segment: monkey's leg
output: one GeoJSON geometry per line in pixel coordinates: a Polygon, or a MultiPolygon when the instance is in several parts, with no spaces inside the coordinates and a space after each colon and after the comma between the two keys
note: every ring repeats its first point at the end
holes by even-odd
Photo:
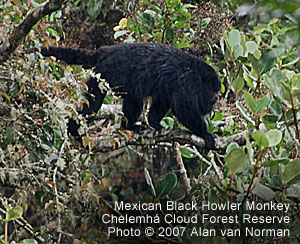
{"type": "Polygon", "coordinates": [[[139,118],[143,108],[143,101],[142,99],[138,99],[133,96],[126,95],[124,98],[122,110],[126,118],[123,118],[121,124],[122,128],[135,131],[139,130],[140,128],[139,126],[135,125],[135,123],[139,118]]]}
{"type": "Polygon", "coordinates": [[[185,103],[183,103],[179,102],[172,106],[172,110],[174,114],[180,122],[192,132],[197,135],[201,137],[205,140],[205,147],[208,149],[215,149],[215,140],[212,134],[208,131],[207,126],[204,120],[202,115],[199,112],[195,111],[190,111],[188,110],[189,106],[185,103]]]}
{"type": "Polygon", "coordinates": [[[161,130],[162,128],[160,124],[160,122],[170,108],[169,104],[166,103],[165,99],[154,99],[152,102],[151,107],[149,112],[149,116],[148,121],[150,125],[151,126],[156,130],[161,130]]]}

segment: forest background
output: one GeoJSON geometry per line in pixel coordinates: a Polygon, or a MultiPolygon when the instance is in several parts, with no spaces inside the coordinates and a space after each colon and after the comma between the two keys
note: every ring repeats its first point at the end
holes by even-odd
{"type": "MultiPolygon", "coordinates": [[[[296,0],[223,1],[151,0],[138,1],[78,0],[63,1],[1,0],[0,5],[0,132],[0,243],[139,243],[143,241],[150,243],[211,243],[300,243],[300,139],[299,132],[300,76],[299,70],[300,2],[296,0]],[[141,135],[120,129],[122,99],[112,91],[108,92],[104,105],[98,114],[95,125],[89,125],[79,116],[84,137],[82,144],[76,142],[67,134],[66,123],[86,101],[82,95],[86,87],[84,82],[93,72],[78,66],[69,66],[52,58],[44,58],[39,53],[24,54],[23,49],[45,45],[61,45],[91,49],[126,42],[146,42],[163,43],[175,46],[200,57],[216,69],[222,82],[222,91],[213,111],[206,119],[209,129],[217,138],[217,149],[209,151],[203,149],[203,140],[177,129],[184,129],[170,112],[160,123],[166,130],[159,134],[149,130],[141,135]],[[117,201],[150,203],[155,202],[163,203],[169,200],[185,203],[192,201],[217,203],[222,202],[243,203],[247,200],[262,203],[289,203],[291,207],[287,214],[291,221],[283,227],[291,230],[290,236],[276,237],[203,237],[192,238],[187,235],[193,224],[181,224],[186,230],[182,236],[172,234],[166,237],[155,236],[149,237],[108,236],[107,227],[101,220],[101,215],[114,213],[113,203],[117,201]]],[[[218,229],[230,228],[228,224],[222,223],[209,226],[218,229]]],[[[166,214],[162,211],[158,213],[162,218],[166,214]]],[[[192,214],[180,212],[180,216],[192,214]]],[[[119,72],[116,65],[114,72],[119,72]]]]}

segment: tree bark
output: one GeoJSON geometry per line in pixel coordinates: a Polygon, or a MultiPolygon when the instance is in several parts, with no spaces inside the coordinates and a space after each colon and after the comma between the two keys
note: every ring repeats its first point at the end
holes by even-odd
{"type": "Polygon", "coordinates": [[[14,28],[11,34],[6,40],[0,47],[0,64],[6,61],[9,57],[25,39],[27,35],[35,24],[41,19],[45,16],[51,13],[60,9],[64,1],[65,0],[49,0],[42,4],[37,7],[28,13],[24,20],[18,26],[14,28]]]}

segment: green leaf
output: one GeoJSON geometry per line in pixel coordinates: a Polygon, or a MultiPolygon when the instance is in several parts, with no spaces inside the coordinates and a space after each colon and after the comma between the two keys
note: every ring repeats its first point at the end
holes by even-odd
{"type": "Polygon", "coordinates": [[[261,55],[262,55],[260,50],[256,50],[253,55],[254,55],[254,56],[258,61],[261,57],[261,55]]]}
{"type": "Polygon", "coordinates": [[[162,127],[167,128],[174,128],[174,119],[170,117],[165,117],[161,120],[160,124],[162,127]]]}
{"type": "Polygon", "coordinates": [[[17,206],[13,208],[8,210],[7,212],[6,219],[8,221],[14,220],[22,216],[23,212],[23,211],[22,207],[18,206],[17,206]]]}
{"type": "Polygon", "coordinates": [[[251,63],[253,69],[256,73],[257,75],[260,74],[260,68],[259,59],[257,59],[254,55],[250,54],[248,54],[248,59],[251,63]]]}
{"type": "Polygon", "coordinates": [[[256,101],[256,107],[257,105],[256,109],[255,114],[257,114],[261,112],[268,107],[271,101],[269,98],[270,97],[265,96],[256,101]]]}
{"type": "Polygon", "coordinates": [[[266,136],[269,142],[269,147],[272,147],[277,145],[281,142],[282,138],[282,134],[279,130],[275,129],[271,129],[273,130],[270,130],[266,132],[266,136]]]}
{"type": "Polygon", "coordinates": [[[152,179],[149,172],[147,168],[144,168],[144,173],[146,181],[146,182],[150,187],[151,191],[154,196],[156,196],[156,191],[152,181],[152,179]]]}
{"type": "Polygon", "coordinates": [[[283,88],[282,83],[286,81],[286,79],[282,72],[282,71],[277,68],[272,68],[269,74],[264,76],[266,85],[272,92],[274,97],[281,100],[279,101],[286,104],[285,98],[284,100],[286,90],[283,88]]]}
{"type": "Polygon", "coordinates": [[[173,29],[169,26],[167,26],[166,29],[166,38],[169,42],[173,42],[172,41],[174,38],[174,34],[173,29]]]}
{"type": "Polygon", "coordinates": [[[256,102],[254,98],[250,93],[246,92],[245,95],[245,100],[248,107],[251,111],[252,113],[256,114],[257,106],[256,102]]]}
{"type": "Polygon", "coordinates": [[[51,127],[53,131],[54,140],[54,144],[55,148],[59,148],[62,140],[62,133],[59,127],[54,125],[55,126],[51,126],[51,127]]]}
{"type": "Polygon", "coordinates": [[[228,168],[229,174],[235,174],[243,169],[247,161],[247,159],[246,155],[242,149],[238,148],[235,148],[230,151],[230,153],[226,156],[225,160],[225,164],[224,167],[228,168]]]}
{"type": "Polygon", "coordinates": [[[239,148],[239,146],[236,142],[232,142],[227,146],[226,150],[226,154],[230,153],[233,149],[238,148],[239,148]]]}
{"type": "Polygon", "coordinates": [[[244,80],[241,76],[237,76],[237,78],[233,81],[232,85],[235,93],[236,93],[242,90],[244,86],[244,80]]]}
{"type": "Polygon", "coordinates": [[[162,178],[158,180],[156,184],[157,196],[158,198],[162,198],[167,195],[171,193],[172,190],[176,187],[177,183],[177,176],[173,173],[168,173],[162,178]]]}
{"type": "Polygon", "coordinates": [[[240,44],[241,39],[240,32],[238,30],[234,29],[230,31],[228,35],[228,43],[230,46],[233,51],[233,47],[237,44],[240,44]]]}
{"type": "Polygon", "coordinates": [[[38,242],[36,240],[32,239],[23,239],[23,240],[18,243],[21,244],[38,244],[38,242]]]}
{"type": "Polygon", "coordinates": [[[261,68],[260,73],[263,74],[267,72],[273,67],[277,60],[277,55],[275,51],[271,49],[270,49],[263,53],[260,59],[260,66],[261,68]]]}
{"type": "Polygon", "coordinates": [[[255,131],[252,135],[252,136],[258,145],[258,146],[263,147],[267,147],[269,144],[269,142],[264,132],[263,132],[259,130],[255,131]]]}
{"type": "Polygon", "coordinates": [[[233,50],[233,54],[235,59],[239,58],[237,57],[243,56],[244,49],[243,49],[242,45],[238,43],[239,44],[234,45],[233,50]]]}
{"type": "Polygon", "coordinates": [[[273,190],[272,190],[268,187],[264,185],[263,185],[260,183],[258,183],[253,190],[252,193],[265,200],[265,201],[269,201],[274,198],[275,194],[273,190]]]}
{"type": "Polygon", "coordinates": [[[89,183],[91,178],[92,178],[92,173],[90,171],[86,170],[87,171],[83,171],[81,175],[81,179],[84,183],[85,184],[89,183]]]}
{"type": "Polygon", "coordinates": [[[290,161],[287,159],[274,159],[276,160],[271,160],[265,161],[262,165],[262,166],[267,167],[271,167],[276,166],[280,164],[286,164],[290,161]]]}
{"type": "Polygon", "coordinates": [[[15,133],[13,127],[9,126],[6,128],[5,135],[5,142],[8,144],[12,143],[14,140],[15,133]]]}
{"type": "Polygon", "coordinates": [[[60,39],[60,34],[55,30],[51,28],[46,28],[46,30],[45,31],[49,33],[51,35],[55,37],[56,41],[59,41],[60,39]]]}
{"type": "Polygon", "coordinates": [[[183,148],[179,148],[179,150],[182,156],[186,158],[195,158],[197,156],[197,152],[191,148],[189,147],[181,147],[183,148]]]}
{"type": "Polygon", "coordinates": [[[156,12],[152,10],[151,10],[147,9],[149,10],[145,10],[143,14],[144,15],[146,16],[147,15],[151,17],[151,18],[155,18],[157,16],[157,12],[156,12]]]}
{"type": "Polygon", "coordinates": [[[275,84],[278,84],[280,80],[281,81],[286,81],[286,78],[280,69],[276,68],[273,68],[270,73],[272,79],[275,84]]]}
{"type": "Polygon", "coordinates": [[[214,116],[213,121],[221,121],[224,117],[223,113],[216,111],[214,116]]]}
{"type": "Polygon", "coordinates": [[[293,185],[295,186],[290,186],[292,187],[288,188],[286,193],[288,197],[292,197],[299,198],[300,196],[300,185],[293,185]]]}
{"type": "Polygon", "coordinates": [[[102,1],[100,0],[89,0],[87,6],[87,11],[90,17],[91,17],[91,21],[93,21],[99,16],[101,9],[102,1]]]}
{"type": "Polygon", "coordinates": [[[282,177],[282,181],[285,183],[289,183],[291,181],[300,174],[300,159],[298,158],[288,163],[283,172],[282,177]]]}
{"type": "Polygon", "coordinates": [[[258,48],[258,44],[257,46],[256,42],[252,41],[247,41],[246,44],[247,51],[252,54],[254,54],[254,53],[258,48]]]}
{"type": "Polygon", "coordinates": [[[268,130],[269,129],[275,129],[277,128],[277,124],[276,124],[278,120],[278,116],[269,114],[266,114],[268,115],[264,115],[262,118],[262,121],[268,130]]]}

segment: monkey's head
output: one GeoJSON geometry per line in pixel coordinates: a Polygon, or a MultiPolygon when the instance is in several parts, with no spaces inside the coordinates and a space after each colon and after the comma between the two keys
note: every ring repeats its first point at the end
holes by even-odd
{"type": "Polygon", "coordinates": [[[201,71],[201,76],[202,86],[203,92],[201,93],[200,104],[201,109],[203,113],[203,115],[208,114],[212,109],[218,98],[219,91],[221,90],[221,83],[218,75],[216,71],[209,65],[205,63],[201,71]]]}

